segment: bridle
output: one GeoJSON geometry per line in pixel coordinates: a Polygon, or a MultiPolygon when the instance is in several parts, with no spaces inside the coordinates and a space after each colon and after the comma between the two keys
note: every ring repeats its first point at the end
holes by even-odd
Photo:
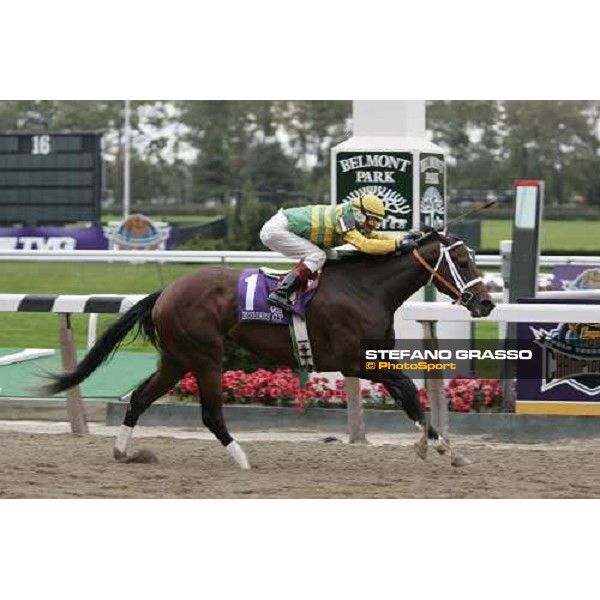
{"type": "Polygon", "coordinates": [[[439,240],[440,254],[434,267],[431,266],[423,257],[415,247],[412,252],[417,260],[431,275],[428,283],[430,283],[434,278],[444,285],[455,297],[454,302],[466,307],[474,298],[474,294],[467,290],[478,283],[482,282],[482,277],[477,277],[467,282],[465,282],[460,273],[451,256],[451,251],[455,248],[465,244],[461,239],[448,246],[443,245],[442,241],[439,240]],[[449,270],[454,281],[454,285],[438,272],[444,258],[448,264],[449,270]]]}

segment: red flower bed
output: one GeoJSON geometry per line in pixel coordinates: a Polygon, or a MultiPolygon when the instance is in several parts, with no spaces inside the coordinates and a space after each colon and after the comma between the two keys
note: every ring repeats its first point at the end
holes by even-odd
{"type": "MultiPolygon", "coordinates": [[[[224,402],[242,404],[258,403],[268,406],[291,406],[301,412],[310,407],[346,407],[346,394],[344,390],[344,379],[340,377],[333,381],[327,378],[314,375],[301,387],[298,373],[287,368],[274,371],[262,369],[249,373],[240,370],[223,372],[221,381],[224,402]]],[[[502,394],[498,379],[463,378],[457,377],[444,388],[449,410],[457,412],[479,412],[483,410],[498,410],[502,404],[502,394]]],[[[381,383],[361,386],[361,397],[363,401],[381,407],[394,407],[393,399],[381,383]]],[[[197,382],[193,374],[189,373],[171,390],[170,395],[177,397],[196,397],[199,393],[197,382]]],[[[429,409],[427,391],[422,387],[419,391],[419,400],[424,411],[429,409]]]]}
{"type": "MultiPolygon", "coordinates": [[[[299,374],[289,369],[280,369],[273,371],[259,369],[251,373],[237,370],[224,372],[221,378],[223,398],[224,402],[244,404],[258,403],[270,406],[293,406],[299,410],[304,410],[310,406],[345,406],[346,400],[343,378],[339,378],[333,384],[325,377],[312,376],[301,388],[299,374]]],[[[198,396],[199,391],[195,377],[189,372],[171,391],[172,396],[198,396]]]]}
{"type": "MultiPolygon", "coordinates": [[[[346,393],[344,389],[344,378],[340,377],[333,381],[327,378],[314,375],[306,382],[304,386],[300,386],[299,374],[288,368],[274,371],[262,369],[249,373],[240,370],[224,372],[221,377],[223,400],[227,403],[248,404],[257,403],[269,406],[291,406],[301,412],[310,407],[346,407],[346,393]]],[[[361,396],[365,401],[383,406],[388,405],[393,406],[393,400],[381,383],[361,387],[361,396]]],[[[171,396],[183,398],[199,395],[198,385],[194,376],[189,372],[170,392],[171,396]]]]}
{"type": "Polygon", "coordinates": [[[482,412],[498,410],[502,407],[503,400],[503,396],[498,379],[473,378],[465,378],[457,377],[450,382],[445,388],[445,394],[449,402],[448,406],[450,410],[457,412],[482,412]]]}

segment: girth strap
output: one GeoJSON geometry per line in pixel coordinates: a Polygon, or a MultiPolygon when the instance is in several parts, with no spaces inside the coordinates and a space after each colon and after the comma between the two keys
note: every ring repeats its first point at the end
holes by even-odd
{"type": "Polygon", "coordinates": [[[305,320],[293,312],[290,327],[290,331],[294,353],[300,368],[300,382],[302,386],[308,377],[306,373],[315,371],[312,349],[305,320]]]}

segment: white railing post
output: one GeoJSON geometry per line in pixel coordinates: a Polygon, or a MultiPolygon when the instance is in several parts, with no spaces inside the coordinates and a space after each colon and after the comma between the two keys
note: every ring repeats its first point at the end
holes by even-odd
{"type": "Polygon", "coordinates": [[[90,313],[88,321],[87,346],[88,351],[95,344],[97,331],[98,315],[97,313],[90,313]]]}

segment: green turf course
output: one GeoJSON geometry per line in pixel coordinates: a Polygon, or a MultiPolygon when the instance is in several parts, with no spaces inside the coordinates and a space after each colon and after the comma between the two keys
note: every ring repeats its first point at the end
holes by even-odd
{"type": "MultiPolygon", "coordinates": [[[[564,250],[566,254],[570,250],[585,251],[596,255],[600,250],[600,244],[598,237],[599,221],[542,221],[541,246],[542,252],[551,250],[556,251],[564,250]]],[[[482,220],[481,235],[482,248],[497,252],[499,248],[499,242],[504,239],[512,239],[512,222],[508,220],[482,220]]]]}
{"type": "MultiPolygon", "coordinates": [[[[99,398],[118,398],[125,395],[151,374],[156,368],[157,354],[124,352],[120,352],[112,360],[101,367],[86,380],[81,387],[82,397],[99,398]]],[[[48,371],[55,372],[62,370],[60,351],[52,356],[29,360],[9,365],[0,366],[0,397],[39,397],[39,394],[27,389],[44,383],[43,373],[48,371]]],[[[11,350],[1,349],[0,354],[19,351],[11,350]]],[[[78,359],[83,358],[84,352],[78,352],[78,359]]],[[[64,398],[65,394],[58,394],[54,398],[64,398]]]]}
{"type": "MultiPolygon", "coordinates": [[[[0,264],[0,294],[79,294],[83,295],[102,294],[146,294],[159,290],[180,277],[195,270],[211,267],[209,265],[187,264],[113,264],[91,263],[84,264],[68,263],[4,263],[0,264]]],[[[0,312],[0,347],[45,348],[59,348],[58,332],[59,324],[58,316],[53,313],[22,313],[0,312]]],[[[86,345],[89,314],[73,314],[72,323],[77,347],[83,349],[86,345]]],[[[134,341],[131,334],[121,347],[126,350],[147,352],[151,350],[150,346],[140,341],[134,341]]],[[[98,317],[98,335],[111,323],[117,319],[117,315],[104,314],[98,317]]],[[[231,265],[232,268],[248,268],[254,265],[231,265]]],[[[275,269],[285,265],[268,265],[275,269]]]]}
{"type": "MultiPolygon", "coordinates": [[[[41,263],[0,263],[0,293],[61,294],[141,294],[154,292],[187,273],[199,268],[199,265],[107,264],[41,263]]],[[[59,348],[58,330],[59,324],[58,315],[51,313],[20,313],[0,312],[0,347],[45,348],[59,348]]],[[[72,320],[77,348],[86,348],[88,315],[75,313],[72,320]]],[[[117,315],[100,315],[98,322],[98,334],[116,319],[117,315]]],[[[149,346],[136,341],[123,349],[134,351],[149,351],[149,346]]]]}
{"type": "MultiPolygon", "coordinates": [[[[154,221],[163,221],[173,225],[179,223],[189,223],[193,224],[205,222],[218,218],[221,215],[177,215],[173,216],[153,216],[150,218],[154,221]]],[[[113,214],[107,214],[102,216],[103,223],[106,224],[110,221],[123,221],[123,215],[113,214]]]]}

